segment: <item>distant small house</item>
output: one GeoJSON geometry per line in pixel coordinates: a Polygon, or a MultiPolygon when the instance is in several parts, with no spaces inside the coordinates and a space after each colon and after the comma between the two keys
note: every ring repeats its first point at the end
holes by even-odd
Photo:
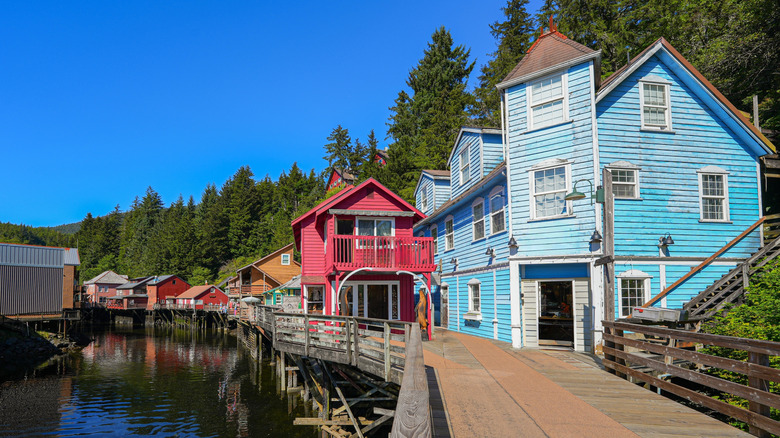
{"type": "Polygon", "coordinates": [[[354,184],[356,178],[353,174],[344,169],[336,167],[333,167],[331,173],[327,186],[327,191],[342,185],[349,185],[354,184]]]}
{"type": "Polygon", "coordinates": [[[148,299],[147,289],[148,283],[155,279],[154,275],[147,277],[139,277],[130,279],[127,283],[116,287],[117,295],[107,298],[107,302],[106,307],[112,309],[142,309],[147,307],[148,299]]]}
{"type": "Polygon", "coordinates": [[[296,302],[294,307],[296,310],[301,308],[300,303],[301,279],[301,275],[297,275],[286,283],[276,288],[270,290],[264,294],[264,300],[266,305],[273,305],[280,306],[284,303],[286,308],[289,300],[296,302]]]}
{"type": "Polygon", "coordinates": [[[76,268],[80,263],[77,249],[0,243],[0,315],[23,315],[62,314],[63,309],[74,308],[74,293],[76,289],[76,268]]]}
{"type": "Polygon", "coordinates": [[[122,285],[128,282],[128,276],[118,274],[113,271],[108,270],[83,283],[86,288],[87,301],[93,304],[100,304],[105,305],[108,298],[117,295],[117,287],[122,285]]]}
{"type": "Polygon", "coordinates": [[[289,281],[301,272],[301,265],[293,258],[293,244],[291,243],[267,255],[256,261],[237,270],[236,281],[229,282],[231,295],[237,292],[239,296],[251,296],[262,297],[265,292],[278,287],[289,281]]]}
{"type": "Polygon", "coordinates": [[[381,168],[387,165],[388,160],[389,156],[388,151],[387,149],[379,149],[373,158],[374,162],[378,164],[381,168]]]}
{"type": "Polygon", "coordinates": [[[164,304],[168,298],[177,297],[182,293],[190,288],[190,284],[181,278],[175,275],[155,276],[147,285],[147,291],[148,297],[147,310],[152,310],[155,304],[164,304]]]}
{"type": "MultiPolygon", "coordinates": [[[[198,286],[194,286],[174,298],[176,302],[176,307],[181,308],[200,309],[204,309],[204,306],[225,306],[228,302],[228,296],[220,289],[213,285],[202,285],[198,286]]],[[[169,302],[172,300],[169,298],[169,302]]]]}

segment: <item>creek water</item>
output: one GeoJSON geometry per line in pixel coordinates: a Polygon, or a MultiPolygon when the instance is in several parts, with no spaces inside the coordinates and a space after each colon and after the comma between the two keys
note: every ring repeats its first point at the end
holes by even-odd
{"type": "Polygon", "coordinates": [[[279,394],[275,371],[267,361],[258,362],[245,350],[237,347],[237,338],[226,333],[154,328],[138,329],[117,329],[91,334],[96,340],[82,350],[0,383],[0,437],[57,436],[94,436],[237,437],[315,437],[315,428],[292,425],[295,416],[314,416],[299,396],[279,394]]]}

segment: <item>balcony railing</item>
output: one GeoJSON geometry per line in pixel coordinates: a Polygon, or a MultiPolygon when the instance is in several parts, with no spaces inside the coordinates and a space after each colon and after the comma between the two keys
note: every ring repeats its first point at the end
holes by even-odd
{"type": "Polygon", "coordinates": [[[366,267],[395,270],[405,270],[430,272],[436,269],[433,247],[433,238],[423,237],[367,236],[356,236],[336,235],[330,237],[328,245],[328,256],[333,268],[340,270],[354,270],[366,267]]]}
{"type": "Polygon", "coordinates": [[[259,295],[270,289],[267,285],[241,285],[240,288],[231,288],[230,292],[233,294],[250,295],[259,295]]]}

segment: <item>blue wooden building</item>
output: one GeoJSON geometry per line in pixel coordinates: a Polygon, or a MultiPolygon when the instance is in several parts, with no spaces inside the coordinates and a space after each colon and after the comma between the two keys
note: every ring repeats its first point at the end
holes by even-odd
{"type": "MultiPolygon", "coordinates": [[[[453,330],[510,341],[516,346],[561,345],[588,352],[600,341],[604,304],[604,268],[594,262],[604,255],[600,237],[604,230],[602,204],[594,201],[596,189],[602,185],[602,169],[608,169],[613,181],[614,206],[615,316],[620,318],[666,288],[755,223],[762,216],[759,157],[773,151],[774,146],[665,40],[660,39],[602,82],[599,53],[567,38],[553,27],[542,34],[521,61],[498,86],[502,104],[502,128],[462,128],[449,158],[450,178],[449,199],[442,204],[427,204],[429,217],[415,225],[416,234],[437,237],[437,259],[440,263],[441,324],[453,330]],[[566,195],[576,190],[590,195],[583,200],[566,200],[566,195]]],[[[657,304],[677,309],[761,246],[761,230],[757,229],[657,304]]],[[[434,180],[428,170],[421,175],[416,194],[418,204],[431,197],[434,180]]]]}

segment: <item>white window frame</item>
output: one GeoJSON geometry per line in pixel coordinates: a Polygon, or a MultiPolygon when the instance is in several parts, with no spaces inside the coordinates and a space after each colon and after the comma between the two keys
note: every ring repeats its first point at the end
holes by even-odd
{"type": "Polygon", "coordinates": [[[644,296],[640,305],[648,301],[651,297],[651,276],[648,274],[638,270],[632,269],[622,273],[617,276],[618,278],[617,285],[618,283],[618,309],[619,317],[626,317],[631,315],[629,314],[624,314],[623,309],[623,300],[624,296],[623,285],[623,280],[634,280],[642,282],[644,296]]]}
{"type": "Polygon", "coordinates": [[[566,213],[549,216],[538,217],[536,213],[535,196],[543,194],[560,192],[558,191],[537,193],[535,186],[535,172],[548,170],[563,167],[565,168],[566,187],[563,191],[564,195],[571,192],[572,177],[571,174],[571,163],[563,160],[552,164],[542,164],[532,167],[529,171],[529,211],[531,220],[544,220],[568,217],[573,216],[572,205],[572,201],[564,201],[566,205],[566,213]]]}
{"type": "Polygon", "coordinates": [[[422,192],[421,193],[421,200],[420,202],[421,206],[421,210],[426,211],[428,208],[427,183],[423,188],[422,192]]]}
{"type": "Polygon", "coordinates": [[[613,194],[615,199],[640,199],[640,190],[639,169],[638,167],[627,165],[630,163],[626,163],[626,165],[622,165],[608,166],[611,174],[614,171],[626,171],[634,173],[634,183],[622,182],[615,182],[613,175],[613,194]],[[614,194],[614,189],[615,185],[634,185],[634,197],[620,196],[614,194]]]}
{"type": "Polygon", "coordinates": [[[452,215],[446,217],[444,222],[445,230],[445,251],[453,250],[455,246],[454,237],[454,219],[452,215]],[[447,230],[447,222],[451,223],[450,227],[452,231],[448,233],[447,230]]]}
{"type": "Polygon", "coordinates": [[[291,255],[287,253],[281,255],[281,264],[284,265],[290,265],[291,261],[291,255]]]}
{"type": "MultiPolygon", "coordinates": [[[[349,286],[353,287],[353,298],[357,297],[359,285],[363,285],[363,302],[367,304],[367,285],[382,285],[387,286],[388,302],[388,320],[400,320],[401,316],[400,300],[401,301],[400,281],[358,281],[354,282],[350,281],[345,283],[341,286],[342,290],[349,286]],[[392,295],[392,289],[394,285],[398,293],[397,312],[397,318],[392,318],[392,314],[394,302],[392,295]]],[[[357,315],[359,299],[353,299],[351,306],[351,316],[363,317],[367,317],[367,307],[366,305],[364,315],[357,315]]],[[[339,306],[342,304],[339,300],[339,306]]]]}
{"type": "Polygon", "coordinates": [[[639,81],[640,114],[641,122],[641,129],[647,130],[666,131],[672,131],[672,125],[671,108],[670,93],[671,83],[657,76],[651,76],[639,81]],[[652,85],[664,87],[665,97],[666,102],[665,106],[645,104],[645,85],[652,85]],[[645,112],[644,110],[646,106],[657,108],[663,108],[665,111],[665,116],[666,126],[648,125],[645,120],[645,112]]]}
{"type": "Polygon", "coordinates": [[[433,245],[434,255],[438,255],[438,226],[433,224],[430,228],[431,237],[433,238],[433,245]]]}
{"type": "Polygon", "coordinates": [[[504,196],[504,190],[503,186],[497,186],[492,189],[489,195],[488,200],[488,204],[490,219],[490,234],[493,235],[501,233],[507,231],[506,222],[506,196],[504,196]],[[502,228],[501,230],[496,230],[494,226],[494,217],[500,213],[503,215],[502,228]],[[503,201],[500,210],[493,211],[493,199],[500,196],[503,201]]]}
{"type": "Polygon", "coordinates": [[[482,240],[486,238],[485,225],[485,218],[484,199],[480,197],[473,201],[471,206],[472,218],[472,241],[482,240]],[[481,217],[478,220],[474,213],[475,208],[481,213],[481,217]],[[481,229],[482,233],[482,237],[477,237],[477,230],[481,229]]]}
{"type": "Polygon", "coordinates": [[[470,147],[465,146],[459,155],[459,170],[460,186],[464,185],[469,181],[471,177],[470,172],[470,147]],[[464,161],[466,162],[464,167],[464,161]]]}
{"type": "Polygon", "coordinates": [[[387,221],[391,222],[391,232],[390,236],[383,236],[388,237],[395,236],[396,226],[394,217],[376,217],[356,216],[355,219],[354,235],[360,236],[359,231],[359,221],[361,220],[374,222],[373,233],[373,237],[378,237],[376,234],[377,230],[376,225],[377,221],[387,221]]]}
{"type": "Polygon", "coordinates": [[[526,90],[526,95],[528,122],[528,131],[539,129],[567,122],[569,118],[568,107],[568,75],[566,71],[548,75],[528,83],[526,90]],[[533,109],[537,107],[558,101],[562,101],[562,116],[561,120],[552,121],[545,124],[535,125],[533,118],[533,109]],[[552,97],[534,102],[533,95],[533,86],[541,82],[549,80],[555,77],[561,77],[561,95],[552,97]]]}
{"type": "Polygon", "coordinates": [[[304,303],[303,304],[304,313],[309,314],[309,304],[320,304],[322,314],[325,314],[325,296],[326,292],[324,284],[314,284],[310,285],[304,285],[303,296],[304,303]],[[312,301],[309,300],[309,288],[321,288],[322,292],[321,298],[320,300],[312,301]]]}
{"type": "Polygon", "coordinates": [[[464,315],[464,319],[481,320],[481,281],[473,278],[467,282],[468,300],[468,313],[464,315]],[[474,292],[476,292],[477,305],[475,306],[474,300],[475,296],[474,292]]]}
{"type": "Polygon", "coordinates": [[[730,222],[729,194],[728,183],[728,177],[729,173],[725,170],[716,166],[707,166],[697,171],[699,199],[699,204],[700,222],[730,222]],[[723,196],[704,196],[703,189],[703,176],[718,176],[722,178],[723,188],[723,196]],[[704,219],[704,199],[719,199],[722,201],[723,213],[723,219],[704,219]]]}

